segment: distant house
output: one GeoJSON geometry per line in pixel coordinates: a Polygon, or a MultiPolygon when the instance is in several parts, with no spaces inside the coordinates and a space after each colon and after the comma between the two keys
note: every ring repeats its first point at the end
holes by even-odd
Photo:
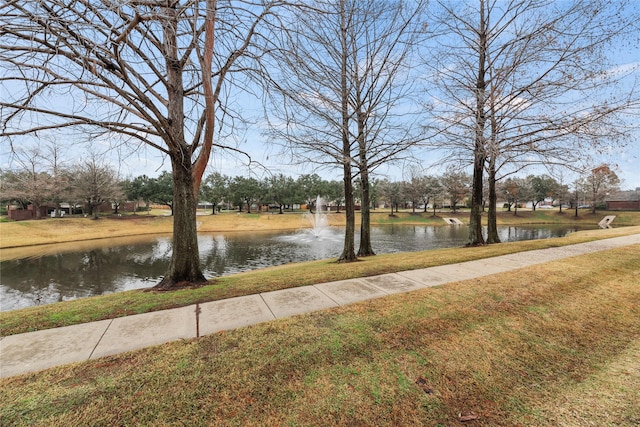
{"type": "MultiPolygon", "coordinates": [[[[28,220],[35,219],[38,215],[36,209],[33,205],[29,204],[26,209],[20,209],[16,206],[8,206],[8,218],[15,221],[28,220]]],[[[46,218],[47,212],[47,206],[42,206],[39,208],[40,212],[40,218],[46,218]]]]}
{"type": "Polygon", "coordinates": [[[634,190],[626,191],[620,191],[613,194],[605,198],[605,202],[607,210],[640,210],[640,186],[634,190]]]}

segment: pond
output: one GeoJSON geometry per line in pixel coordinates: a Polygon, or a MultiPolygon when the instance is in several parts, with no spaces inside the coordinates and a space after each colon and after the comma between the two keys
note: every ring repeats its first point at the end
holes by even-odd
{"type": "MultiPolygon", "coordinates": [[[[171,236],[142,236],[42,246],[38,256],[6,260],[0,263],[0,301],[2,311],[128,290],[150,287],[157,283],[167,269],[172,249],[171,236]]],[[[206,277],[214,277],[281,264],[337,257],[342,250],[343,232],[340,228],[332,228],[318,239],[306,231],[236,233],[199,235],[200,260],[206,277]]],[[[372,227],[372,243],[376,253],[410,252],[439,248],[464,246],[469,232],[467,226],[422,226],[390,225],[372,227]]],[[[576,227],[556,226],[514,226],[498,228],[502,242],[557,237],[576,231],[576,227]]],[[[4,250],[3,258],[11,255],[11,250],[4,250]]],[[[360,237],[356,235],[356,248],[360,237]]]]}

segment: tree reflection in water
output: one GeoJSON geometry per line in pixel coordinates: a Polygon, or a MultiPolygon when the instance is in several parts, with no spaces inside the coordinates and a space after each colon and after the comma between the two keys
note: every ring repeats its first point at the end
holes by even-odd
{"type": "MultiPolygon", "coordinates": [[[[40,252],[35,256],[8,260],[1,263],[0,294],[1,307],[3,311],[30,306],[153,286],[161,279],[161,274],[167,270],[172,248],[170,236],[150,237],[139,236],[131,238],[116,238],[97,241],[45,246],[33,249],[40,252]]],[[[200,258],[206,277],[213,277],[293,262],[337,257],[341,249],[342,230],[336,229],[319,239],[302,232],[262,232],[226,234],[203,234],[199,236],[200,258]]],[[[415,226],[392,225],[372,227],[374,250],[378,253],[408,252],[447,247],[463,246],[466,242],[468,231],[465,226],[415,226]]],[[[520,227],[504,227],[499,230],[502,241],[526,240],[563,236],[575,230],[575,227],[520,227]]],[[[11,250],[4,250],[3,260],[11,256],[11,250]]]]}

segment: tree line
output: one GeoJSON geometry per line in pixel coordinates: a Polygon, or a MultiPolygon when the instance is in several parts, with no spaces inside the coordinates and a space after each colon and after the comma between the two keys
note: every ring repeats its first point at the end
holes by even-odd
{"type": "Polygon", "coordinates": [[[205,280],[199,265],[195,211],[207,165],[213,152],[244,153],[234,142],[248,123],[236,100],[248,94],[264,102],[264,135],[294,162],[310,163],[340,171],[346,221],[343,250],[338,261],[349,262],[372,254],[369,217],[375,172],[392,162],[408,162],[416,150],[439,149],[458,170],[471,168],[469,245],[498,242],[495,216],[498,185],[531,165],[559,166],[576,171],[588,162],[588,154],[626,141],[638,108],[637,92],[618,83],[637,70],[614,69],[608,55],[612,46],[636,46],[640,17],[634,1],[575,0],[551,3],[545,0],[392,1],[376,0],[275,0],[264,2],[237,0],[139,1],[121,2],[82,0],[72,2],[15,0],[0,6],[0,62],[6,89],[0,102],[0,136],[13,148],[41,138],[88,141],[134,152],[144,146],[165,157],[171,165],[174,229],[172,262],[159,288],[171,288],[180,283],[197,283],[205,280]],[[361,230],[357,254],[354,241],[356,196],[361,199],[361,230]],[[488,199],[489,234],[485,240],[479,219],[488,199]]]}
{"type": "MultiPolygon", "coordinates": [[[[36,154],[27,161],[23,161],[23,168],[1,172],[0,200],[5,204],[17,204],[24,209],[30,204],[34,206],[38,219],[41,206],[53,207],[58,217],[62,204],[66,203],[76,212],[97,217],[101,206],[107,204],[117,215],[122,204],[128,202],[134,212],[150,209],[150,204],[163,205],[174,211],[172,176],[167,170],[154,178],[143,175],[132,178],[120,179],[112,167],[94,157],[69,167],[62,166],[58,154],[45,161],[36,154]]],[[[312,211],[321,207],[315,206],[317,196],[321,197],[325,206],[330,206],[337,214],[344,207],[345,197],[343,184],[336,180],[325,180],[317,174],[305,174],[295,178],[283,174],[271,175],[262,179],[239,176],[232,177],[215,172],[205,176],[201,185],[198,199],[199,203],[211,205],[211,215],[223,209],[251,212],[264,206],[281,214],[297,205],[306,205],[312,211]]],[[[570,185],[565,184],[546,174],[510,177],[497,185],[496,191],[505,208],[517,215],[518,206],[526,205],[535,210],[543,201],[549,206],[574,208],[581,204],[590,207],[593,212],[608,194],[619,190],[619,178],[607,165],[602,165],[570,185]]],[[[442,175],[424,175],[417,173],[404,181],[391,181],[387,179],[373,179],[370,184],[369,195],[370,208],[388,207],[392,215],[400,209],[426,213],[432,208],[432,215],[436,217],[436,209],[446,209],[455,212],[462,207],[470,207],[472,188],[471,175],[449,167],[442,175]]],[[[354,183],[354,197],[361,210],[363,201],[361,188],[357,179],[354,183]]],[[[489,197],[485,194],[483,211],[487,209],[489,197]]]]}

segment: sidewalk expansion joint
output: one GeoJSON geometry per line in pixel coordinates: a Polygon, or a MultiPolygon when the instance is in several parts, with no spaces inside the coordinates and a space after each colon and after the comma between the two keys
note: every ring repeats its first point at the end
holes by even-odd
{"type": "Polygon", "coordinates": [[[259,295],[265,305],[266,306],[273,317],[274,320],[278,318],[277,317],[267,302],[264,298],[263,293],[260,293],[259,295]]]}
{"type": "Polygon", "coordinates": [[[88,358],[88,360],[91,360],[95,351],[102,340],[109,329],[114,320],[115,319],[110,319],[109,323],[103,332],[93,348],[88,358]]]}
{"type": "Polygon", "coordinates": [[[323,290],[321,289],[315,285],[310,285],[322,294],[326,296],[327,298],[333,302],[339,307],[346,305],[340,303],[334,299],[329,295],[325,292],[321,291],[323,290]]]}

